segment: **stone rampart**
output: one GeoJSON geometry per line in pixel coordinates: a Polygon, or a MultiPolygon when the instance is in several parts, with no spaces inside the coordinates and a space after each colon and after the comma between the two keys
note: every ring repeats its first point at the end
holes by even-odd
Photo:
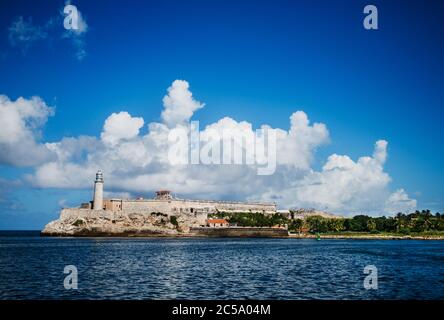
{"type": "Polygon", "coordinates": [[[213,227],[194,227],[190,229],[190,232],[199,235],[218,237],[288,237],[289,235],[288,230],[282,228],[260,227],[213,227]]]}

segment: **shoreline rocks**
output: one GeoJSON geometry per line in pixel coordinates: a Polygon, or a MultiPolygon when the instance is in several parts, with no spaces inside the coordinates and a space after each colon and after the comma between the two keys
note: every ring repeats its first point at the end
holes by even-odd
{"type": "Polygon", "coordinates": [[[156,212],[150,213],[147,212],[117,211],[82,209],[62,209],[59,219],[52,221],[45,226],[41,233],[42,236],[63,236],[94,237],[105,237],[109,236],[124,237],[151,236],[175,236],[188,233],[191,227],[195,226],[199,226],[199,221],[192,216],[183,215],[175,216],[174,219],[166,214],[156,212]]]}

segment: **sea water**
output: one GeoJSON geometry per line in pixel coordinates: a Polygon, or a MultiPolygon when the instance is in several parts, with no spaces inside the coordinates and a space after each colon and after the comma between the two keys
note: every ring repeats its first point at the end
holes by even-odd
{"type": "Polygon", "coordinates": [[[40,237],[38,232],[11,232],[1,231],[0,236],[0,299],[7,299],[444,299],[444,241],[390,240],[338,240],[243,238],[56,238],[40,237]],[[377,271],[377,289],[366,289],[364,283],[366,276],[363,269],[370,265],[375,266],[377,271]],[[74,266],[77,271],[77,289],[65,289],[65,266],[74,266]]]}

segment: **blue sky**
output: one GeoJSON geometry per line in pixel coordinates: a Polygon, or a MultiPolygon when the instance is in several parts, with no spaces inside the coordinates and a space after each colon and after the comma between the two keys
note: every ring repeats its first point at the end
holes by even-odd
{"type": "MultiPolygon", "coordinates": [[[[246,120],[256,128],[263,124],[288,130],[290,114],[302,109],[311,121],[324,123],[328,128],[330,142],[314,150],[312,170],[320,170],[330,154],[348,155],[353,160],[372,154],[375,141],[383,139],[388,141],[388,157],[384,167],[391,179],[388,188],[392,191],[402,188],[417,201],[417,207],[444,211],[443,137],[442,130],[444,91],[444,53],[441,14],[444,9],[442,2],[400,1],[373,1],[379,11],[379,30],[363,29],[363,9],[368,1],[73,1],[89,27],[81,38],[86,54],[81,60],[75,55],[79,47],[72,38],[63,37],[63,23],[49,28],[44,38],[14,46],[10,39],[11,25],[21,16],[34,27],[43,26],[52,18],[59,16],[65,1],[39,1],[30,5],[29,1],[2,1],[0,5],[0,93],[13,101],[20,97],[39,96],[48,106],[55,106],[55,113],[41,129],[37,142],[57,142],[65,137],[92,136],[99,137],[105,120],[113,112],[126,111],[134,117],[143,117],[146,123],[161,122],[162,100],[172,82],[177,79],[187,80],[194,98],[206,104],[192,116],[204,126],[227,116],[237,121],[246,120]]],[[[3,180],[4,195],[0,204],[0,229],[39,228],[57,216],[60,205],[74,205],[91,197],[91,190],[86,188],[57,188],[28,185],[22,177],[35,174],[36,166],[16,166],[10,163],[0,164],[0,176],[3,180]]]]}

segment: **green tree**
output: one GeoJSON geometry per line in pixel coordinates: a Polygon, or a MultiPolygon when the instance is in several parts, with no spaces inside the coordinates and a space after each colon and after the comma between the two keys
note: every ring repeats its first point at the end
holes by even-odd
{"type": "Polygon", "coordinates": [[[177,220],[177,217],[175,216],[170,216],[170,223],[173,224],[176,228],[180,225],[179,224],[177,220]]]}
{"type": "Polygon", "coordinates": [[[357,232],[367,231],[367,221],[371,218],[365,215],[357,215],[350,219],[347,225],[347,230],[352,231],[359,231],[357,232]]]}
{"type": "Polygon", "coordinates": [[[366,230],[371,232],[376,230],[376,223],[373,219],[369,219],[367,222],[366,227],[368,229],[366,230]]]}
{"type": "Polygon", "coordinates": [[[337,232],[339,232],[345,230],[345,219],[333,218],[328,220],[328,231],[337,232]]]}
{"type": "Polygon", "coordinates": [[[396,215],[396,231],[398,231],[398,232],[406,226],[406,217],[404,213],[398,212],[396,215]]]}
{"type": "Polygon", "coordinates": [[[290,229],[299,232],[297,233],[301,233],[304,225],[304,221],[301,219],[296,219],[292,220],[289,226],[290,229]]]}
{"type": "Polygon", "coordinates": [[[324,218],[320,216],[311,216],[307,218],[306,217],[307,227],[308,227],[310,232],[314,233],[319,232],[326,232],[329,230],[328,227],[328,219],[324,218]]]}
{"type": "Polygon", "coordinates": [[[384,216],[380,217],[378,217],[373,219],[376,225],[375,229],[379,231],[386,231],[389,227],[389,220],[384,216]]]}

